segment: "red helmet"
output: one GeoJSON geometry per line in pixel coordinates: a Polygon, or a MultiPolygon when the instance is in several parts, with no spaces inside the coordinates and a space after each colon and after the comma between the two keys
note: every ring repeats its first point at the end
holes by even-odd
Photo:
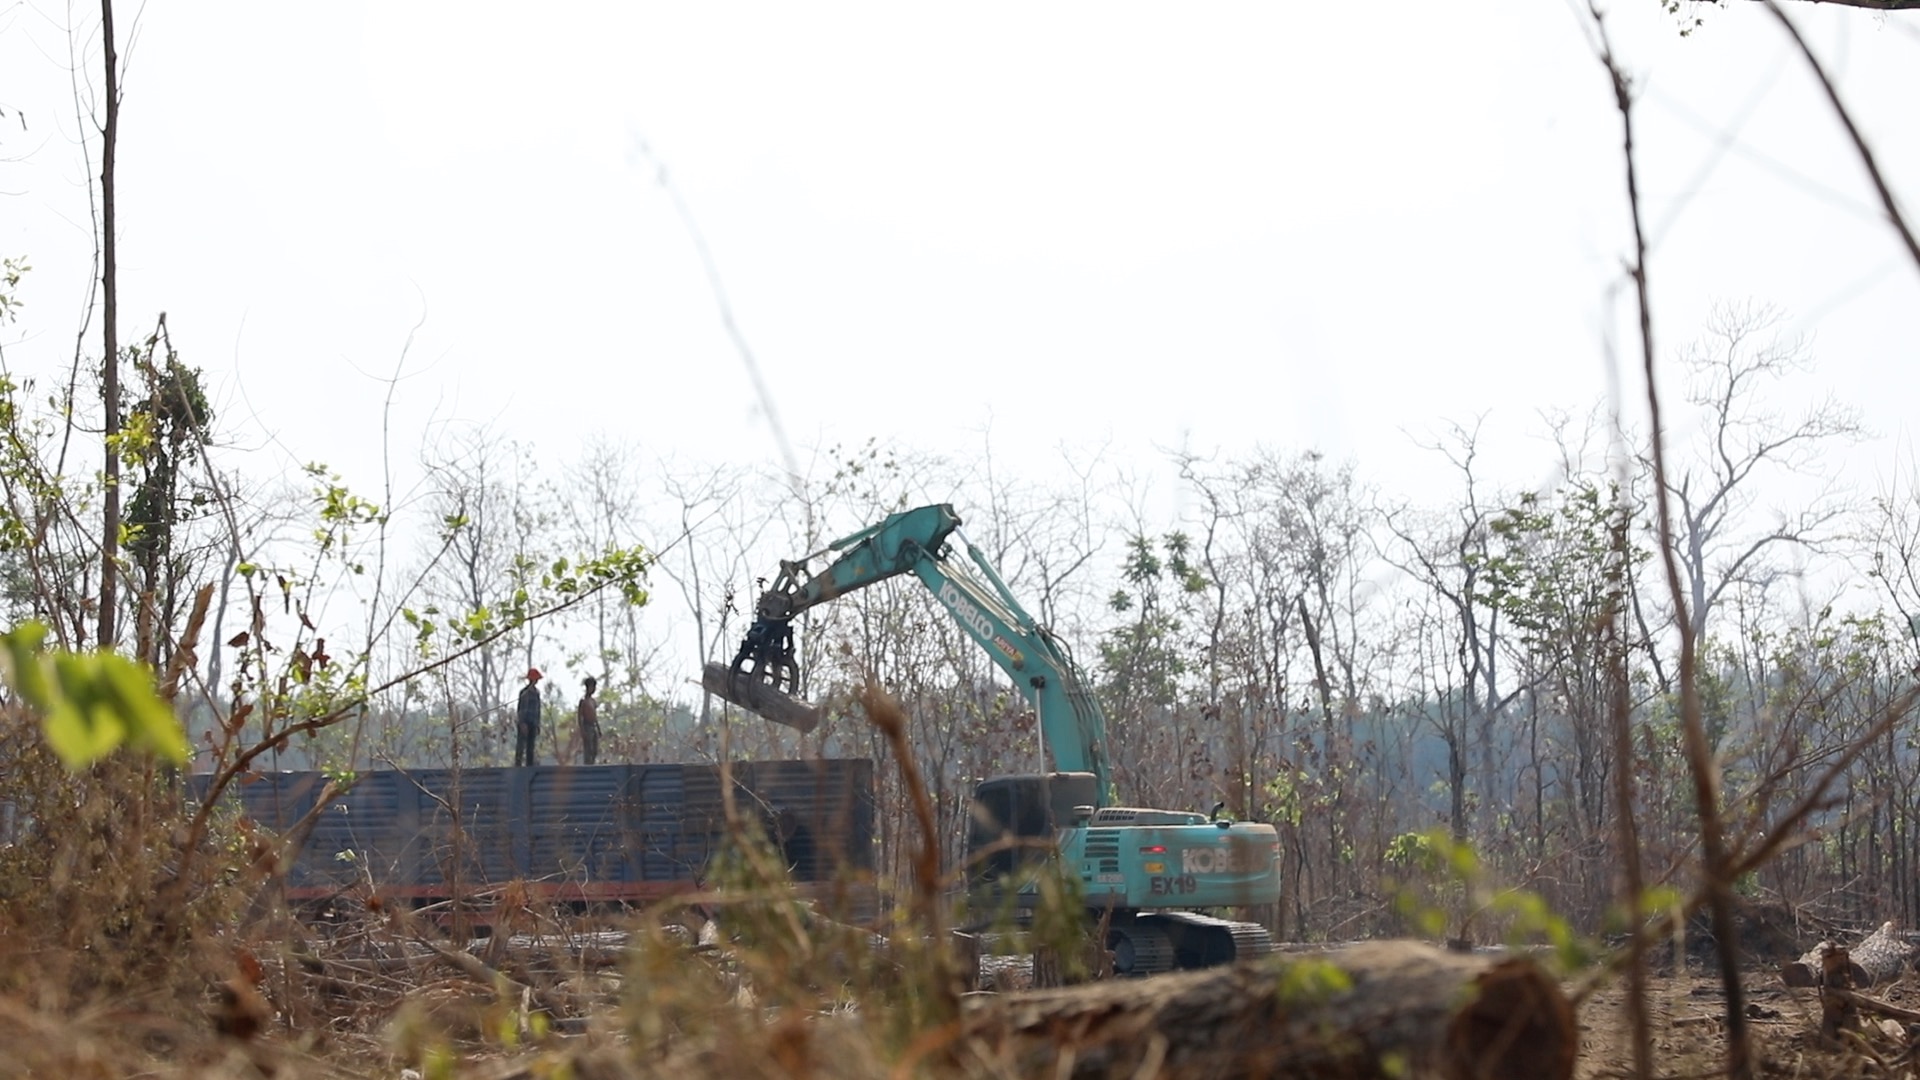
{"type": "Polygon", "coordinates": [[[526,677],[528,681],[538,681],[543,678],[542,673],[536,668],[530,668],[526,677]]]}

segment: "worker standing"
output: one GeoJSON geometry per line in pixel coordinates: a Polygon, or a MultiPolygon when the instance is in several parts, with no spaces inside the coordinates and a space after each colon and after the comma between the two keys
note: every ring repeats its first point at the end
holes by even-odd
{"type": "Polygon", "coordinates": [[[584,691],[576,710],[578,728],[583,747],[584,765],[595,765],[598,754],[600,733],[597,721],[597,705],[594,695],[597,688],[597,679],[588,675],[584,681],[584,691]]]}
{"type": "Polygon", "coordinates": [[[516,718],[516,730],[515,767],[535,765],[537,758],[536,742],[542,707],[538,684],[543,674],[536,668],[530,668],[527,674],[527,683],[519,694],[516,718]]]}

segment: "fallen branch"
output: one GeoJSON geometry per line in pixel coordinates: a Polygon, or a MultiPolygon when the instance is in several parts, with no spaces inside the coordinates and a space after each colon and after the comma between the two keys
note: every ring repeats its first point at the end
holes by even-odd
{"type": "Polygon", "coordinates": [[[417,923],[409,912],[395,908],[396,917],[414,942],[427,948],[438,958],[471,979],[501,994],[503,998],[509,995],[527,1005],[554,1016],[565,1015],[543,991],[511,977],[469,952],[452,948],[432,939],[417,923]]]}
{"type": "Polygon", "coordinates": [[[1857,1009],[1906,1023],[1920,1023],[1920,1011],[1908,1009],[1871,997],[1856,990],[1841,988],[1828,988],[1822,992],[1834,995],[1857,1009]]]}

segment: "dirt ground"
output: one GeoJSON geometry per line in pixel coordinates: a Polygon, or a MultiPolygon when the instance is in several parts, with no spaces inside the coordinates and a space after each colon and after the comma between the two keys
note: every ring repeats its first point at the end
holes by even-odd
{"type": "MultiPolygon", "coordinates": [[[[1816,1078],[1914,1076],[1906,1038],[1881,1030],[1867,1030],[1837,1046],[1820,1036],[1820,1006],[1816,990],[1787,988],[1773,971],[1750,969],[1744,981],[1746,1012],[1764,1076],[1816,1078]]],[[[1687,975],[1654,975],[1649,983],[1655,1074],[1665,1079],[1723,1075],[1725,1047],[1723,1020],[1726,996],[1717,976],[1706,976],[1697,969],[1687,975]]],[[[1580,1012],[1583,1044],[1575,1075],[1583,1080],[1628,1076],[1632,1074],[1632,1048],[1625,1009],[1626,993],[1623,980],[1595,994],[1580,1012]]],[[[1920,1010],[1920,982],[1911,973],[1898,982],[1867,991],[1875,998],[1909,1009],[1920,1010]]]]}

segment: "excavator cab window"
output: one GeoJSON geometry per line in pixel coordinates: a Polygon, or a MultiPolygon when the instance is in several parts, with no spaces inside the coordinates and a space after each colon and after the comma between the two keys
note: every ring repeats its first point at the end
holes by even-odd
{"type": "Polygon", "coordinates": [[[1056,831],[1077,821],[1097,802],[1097,784],[1092,773],[1054,773],[997,777],[981,782],[975,790],[968,846],[970,874],[977,882],[1012,876],[1019,869],[1045,861],[1053,854],[1056,831]]]}

